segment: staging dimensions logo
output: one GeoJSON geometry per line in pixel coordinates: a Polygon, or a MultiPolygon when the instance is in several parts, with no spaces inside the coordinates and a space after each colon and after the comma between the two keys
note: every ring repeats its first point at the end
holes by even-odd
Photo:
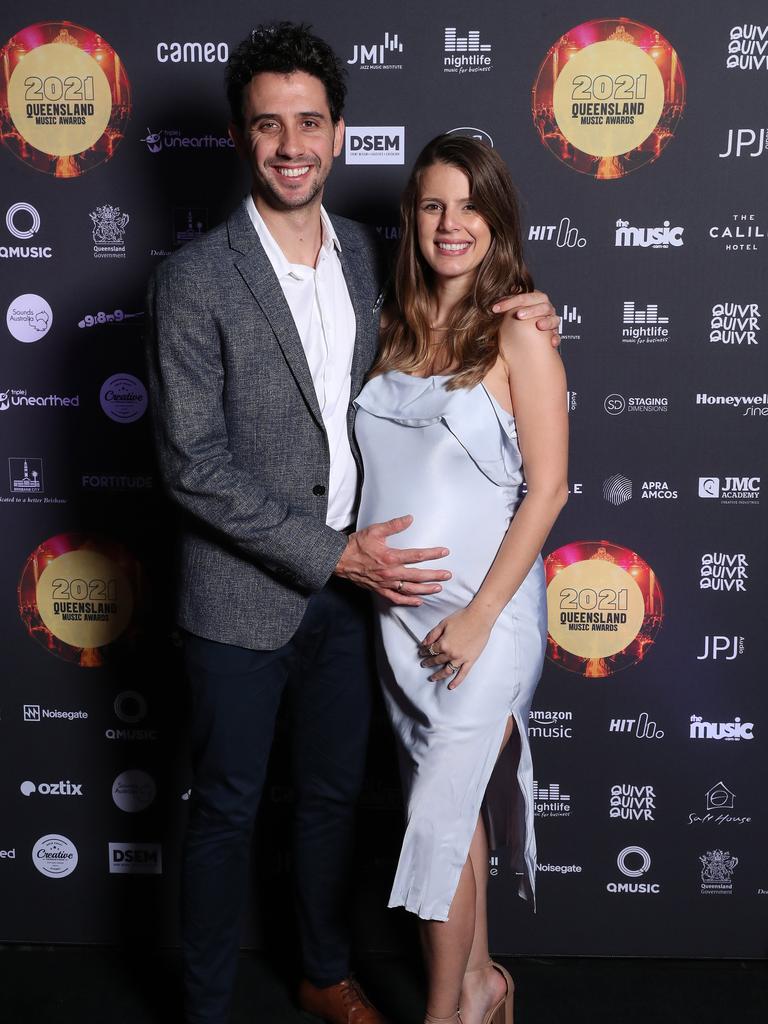
{"type": "Polygon", "coordinates": [[[587,21],[569,30],[551,46],[541,65],[533,87],[532,100],[533,121],[542,143],[561,161],[573,169],[601,180],[619,178],[657,159],[675,133],[685,107],[686,83],[679,55],[658,30],[626,18],[587,21]]]}

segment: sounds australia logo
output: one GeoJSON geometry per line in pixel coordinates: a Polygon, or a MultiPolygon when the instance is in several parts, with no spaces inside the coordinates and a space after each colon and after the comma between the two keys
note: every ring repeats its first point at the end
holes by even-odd
{"type": "Polygon", "coordinates": [[[460,35],[456,27],[445,27],[443,41],[443,73],[474,73],[491,71],[493,66],[491,55],[492,47],[491,43],[481,40],[481,32],[477,29],[468,30],[466,35],[460,35]]]}
{"type": "Polygon", "coordinates": [[[402,165],[405,161],[405,128],[401,126],[347,126],[345,134],[345,160],[347,164],[402,165]]]}
{"type": "Polygon", "coordinates": [[[534,812],[536,817],[543,818],[569,817],[571,812],[571,796],[561,792],[560,783],[551,783],[546,786],[540,786],[538,782],[534,779],[533,786],[534,812]]]}
{"type": "Polygon", "coordinates": [[[92,223],[93,251],[94,258],[101,258],[124,259],[126,255],[124,236],[130,217],[127,213],[121,213],[120,207],[104,204],[89,214],[92,223]]]}
{"type": "Polygon", "coordinates": [[[701,561],[699,586],[701,590],[746,592],[747,588],[749,563],[746,554],[741,553],[709,552],[702,555],[701,561]]]}
{"type": "Polygon", "coordinates": [[[398,62],[398,55],[403,53],[403,44],[397,33],[391,33],[387,31],[384,35],[383,41],[370,44],[354,44],[352,57],[345,62],[349,65],[356,66],[361,70],[403,70],[403,64],[398,62]]]}
{"type": "Polygon", "coordinates": [[[698,494],[699,498],[713,500],[722,505],[758,505],[760,501],[760,484],[761,480],[760,476],[728,477],[711,477],[699,477],[698,494]]]}
{"type": "MultiPolygon", "coordinates": [[[[638,846],[628,846],[621,850],[617,857],[617,865],[621,874],[627,878],[634,879],[640,878],[647,874],[651,867],[651,858],[647,850],[638,846]]],[[[606,888],[609,893],[618,894],[659,894],[661,890],[659,883],[651,882],[639,882],[635,881],[627,882],[608,882],[606,888]]]]}
{"type": "Polygon", "coordinates": [[[189,135],[176,128],[171,129],[163,128],[156,130],[147,127],[147,134],[141,139],[146,145],[148,151],[152,154],[158,154],[166,150],[219,150],[224,149],[234,150],[234,142],[227,136],[214,135],[210,133],[206,135],[189,135]]]}
{"type": "Polygon", "coordinates": [[[611,786],[609,818],[633,821],[655,821],[654,813],[656,806],[656,794],[653,786],[647,785],[640,786],[624,784],[611,786]]]}
{"type": "Polygon", "coordinates": [[[6,322],[8,330],[15,339],[23,343],[34,343],[45,337],[51,328],[53,321],[53,314],[50,304],[42,296],[32,293],[26,293],[16,297],[8,306],[6,316],[6,322]]]}
{"type": "Polygon", "coordinates": [[[712,308],[709,339],[711,343],[739,346],[743,344],[747,346],[758,345],[759,341],[756,336],[760,331],[759,321],[761,317],[758,303],[746,303],[724,302],[715,304],[712,308]]]}
{"type": "Polygon", "coordinates": [[[688,825],[738,825],[749,824],[752,820],[750,816],[741,816],[730,813],[735,809],[736,794],[721,780],[707,791],[704,798],[705,810],[704,815],[694,812],[688,813],[688,825]]]}
{"type": "Polygon", "coordinates": [[[650,303],[644,307],[639,307],[634,300],[626,300],[623,305],[623,325],[621,339],[623,343],[643,344],[648,343],[663,343],[669,341],[669,317],[660,314],[658,304],[650,303]]]}
{"type": "MultiPolygon", "coordinates": [[[[41,218],[36,208],[27,202],[16,202],[8,208],[5,218],[5,224],[8,231],[13,237],[21,241],[27,241],[36,235],[41,226],[41,218]]],[[[52,246],[7,245],[3,244],[0,248],[0,259],[31,258],[41,258],[48,259],[53,256],[52,246]]]]}
{"type": "Polygon", "coordinates": [[[620,219],[616,221],[615,242],[616,247],[671,248],[684,246],[683,236],[684,228],[679,226],[672,227],[669,220],[665,220],[661,227],[631,227],[629,221],[620,219]]]}

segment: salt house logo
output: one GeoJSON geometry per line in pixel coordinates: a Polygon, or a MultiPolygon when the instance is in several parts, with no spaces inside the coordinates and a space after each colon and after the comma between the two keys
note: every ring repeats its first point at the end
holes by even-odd
{"type": "Polygon", "coordinates": [[[78,853],[75,844],[66,837],[56,834],[50,834],[42,837],[35,843],[32,852],[32,862],[39,872],[48,877],[57,879],[68,876],[76,869],[78,862],[78,853]]]}
{"type": "Polygon", "coordinates": [[[532,92],[533,121],[542,143],[563,163],[575,170],[601,180],[618,179],[657,159],[674,136],[685,107],[686,81],[678,53],[658,30],[627,18],[592,20],[572,28],[551,45],[540,67],[532,92]]]}

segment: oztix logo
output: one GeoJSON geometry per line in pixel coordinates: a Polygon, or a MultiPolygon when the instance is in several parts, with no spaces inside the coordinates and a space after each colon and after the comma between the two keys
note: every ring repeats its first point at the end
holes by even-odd
{"type": "Polygon", "coordinates": [[[744,653],[744,637],[737,635],[730,636],[714,635],[706,635],[704,639],[704,648],[702,653],[697,656],[697,660],[717,660],[722,656],[724,660],[733,660],[744,653]]]}
{"type": "Polygon", "coordinates": [[[636,718],[614,718],[610,720],[609,731],[613,732],[629,734],[639,739],[662,739],[666,733],[660,729],[655,721],[650,720],[648,713],[643,712],[636,718]]]}
{"type": "Polygon", "coordinates": [[[768,149],[768,129],[762,128],[755,129],[749,128],[740,128],[735,130],[730,128],[728,132],[727,145],[725,151],[718,154],[718,158],[741,157],[744,153],[751,158],[762,156],[768,149]]]}
{"type": "Polygon", "coordinates": [[[361,126],[355,127],[347,126],[345,136],[345,159],[347,164],[402,165],[405,161],[405,128],[401,126],[361,126]]]}
{"type": "MultiPolygon", "coordinates": [[[[617,865],[620,871],[625,877],[635,879],[647,874],[651,866],[651,857],[644,848],[637,846],[628,846],[621,850],[617,857],[617,865]]],[[[607,891],[614,894],[660,894],[660,887],[659,883],[637,882],[613,882],[606,885],[607,891]]]]}
{"type": "Polygon", "coordinates": [[[761,316],[758,303],[746,303],[725,302],[713,304],[710,326],[709,342],[741,347],[742,343],[747,346],[758,345],[759,341],[756,336],[760,331],[759,321],[761,316]]]}
{"type": "Polygon", "coordinates": [[[8,330],[15,339],[24,343],[32,343],[43,339],[52,327],[53,315],[50,304],[42,297],[33,293],[27,293],[19,296],[11,302],[7,310],[6,319],[8,330]]]}
{"type": "Polygon", "coordinates": [[[754,739],[754,722],[743,722],[737,715],[732,722],[718,723],[704,721],[701,716],[692,715],[690,719],[690,739],[695,740],[709,739],[714,740],[737,741],[745,740],[750,741],[754,739]]]}
{"type": "Polygon", "coordinates": [[[75,844],[66,837],[56,834],[50,834],[39,838],[32,849],[32,862],[40,873],[52,878],[61,878],[69,875],[77,868],[78,854],[75,844]]]}
{"type": "Polygon", "coordinates": [[[631,227],[628,221],[620,219],[616,221],[615,246],[620,247],[666,248],[673,247],[679,247],[684,244],[683,239],[684,227],[671,227],[670,222],[666,219],[661,227],[631,227]]]}
{"type": "MultiPolygon", "coordinates": [[[[11,205],[6,212],[5,221],[7,230],[13,237],[22,241],[27,241],[31,238],[40,230],[41,220],[39,213],[35,207],[25,202],[18,202],[11,205]]],[[[52,258],[53,254],[51,246],[34,246],[0,245],[0,259],[52,258]]]]}
{"type": "Polygon", "coordinates": [[[529,241],[553,242],[559,248],[584,248],[587,244],[587,239],[582,235],[577,227],[572,225],[569,217],[563,217],[557,225],[533,225],[529,227],[528,237],[529,241]]]}
{"type": "Polygon", "coordinates": [[[36,793],[42,796],[83,796],[82,784],[73,783],[69,780],[61,780],[49,783],[44,782],[40,783],[36,783],[26,780],[20,784],[20,790],[23,795],[28,797],[36,793]]]}

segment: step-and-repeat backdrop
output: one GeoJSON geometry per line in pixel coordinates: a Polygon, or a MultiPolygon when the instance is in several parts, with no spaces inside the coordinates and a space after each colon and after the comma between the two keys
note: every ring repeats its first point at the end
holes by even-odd
{"type": "MultiPolygon", "coordinates": [[[[0,308],[0,459],[2,688],[0,692],[0,875],[4,941],[111,942],[151,934],[173,942],[179,853],[188,789],[184,687],[172,629],[173,519],[163,502],[152,454],[143,359],[143,291],[153,265],[226,216],[248,184],[228,137],[222,75],[229,52],[257,20],[308,19],[335,47],[350,75],[346,144],[329,183],[326,205],[397,239],[396,203],[410,164],[427,139],[448,129],[483,139],[507,159],[523,196],[527,253],[537,284],[551,295],[561,316],[572,430],[571,498],[546,547],[550,632],[547,663],[531,716],[539,854],[537,911],[518,900],[503,850],[490,862],[493,947],[511,953],[764,956],[768,899],[765,655],[768,376],[766,312],[768,14],[762,2],[674,4],[641,0],[630,11],[582,2],[389,3],[225,2],[23,4],[15,0],[0,15],[0,308]]],[[[357,865],[369,944],[392,944],[394,916],[382,910],[399,845],[400,806],[384,718],[375,729],[357,865]]],[[[293,798],[280,744],[254,852],[254,898],[288,902],[291,867],[286,832],[293,798]]]]}

